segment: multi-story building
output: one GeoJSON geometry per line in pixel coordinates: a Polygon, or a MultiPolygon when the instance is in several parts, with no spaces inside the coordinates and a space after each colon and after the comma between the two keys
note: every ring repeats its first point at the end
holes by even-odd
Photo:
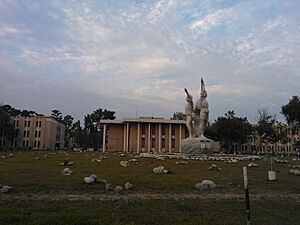
{"type": "Polygon", "coordinates": [[[65,131],[65,126],[51,117],[45,116],[37,116],[27,117],[18,116],[14,117],[11,117],[11,122],[14,126],[17,132],[17,137],[12,140],[8,141],[4,132],[0,138],[0,148],[4,148],[23,149],[46,150],[60,149],[64,147],[65,131]]]}
{"type": "Polygon", "coordinates": [[[116,152],[119,151],[135,153],[182,153],[181,144],[181,140],[188,137],[188,132],[184,120],[174,120],[159,118],[146,117],[144,118],[139,118],[119,120],[100,120],[100,122],[103,126],[103,130],[102,151],[116,152]]]}
{"type": "Polygon", "coordinates": [[[269,143],[263,142],[257,133],[254,135],[249,135],[247,138],[247,142],[243,144],[239,147],[238,143],[234,143],[232,147],[234,151],[239,151],[247,153],[258,153],[256,152],[267,154],[265,153],[286,154],[296,154],[300,152],[300,148],[295,144],[300,142],[300,127],[296,127],[288,126],[285,130],[287,137],[286,141],[284,142],[279,141],[275,143],[269,143]]]}

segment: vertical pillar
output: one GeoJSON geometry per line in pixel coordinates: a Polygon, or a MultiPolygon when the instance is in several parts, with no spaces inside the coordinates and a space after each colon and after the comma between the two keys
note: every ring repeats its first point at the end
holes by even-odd
{"type": "Polygon", "coordinates": [[[106,124],[104,124],[103,129],[103,139],[102,143],[103,141],[102,146],[103,144],[102,148],[103,146],[102,151],[103,152],[107,151],[106,150],[106,124]]]}
{"type": "Polygon", "coordinates": [[[171,124],[169,124],[169,153],[173,152],[172,151],[172,135],[171,128],[171,124]]]}
{"type": "Polygon", "coordinates": [[[126,151],[129,152],[129,123],[127,123],[126,134],[126,151]]]}
{"type": "Polygon", "coordinates": [[[139,144],[140,138],[140,124],[138,121],[137,134],[137,153],[139,153],[140,149],[140,142],[139,144]]]}
{"type": "Polygon", "coordinates": [[[181,140],[182,136],[181,131],[182,133],[182,127],[180,123],[179,128],[179,153],[183,152],[182,151],[181,146],[181,140]]]}
{"type": "Polygon", "coordinates": [[[124,127],[123,131],[124,129],[123,138],[123,152],[126,152],[126,128],[124,123],[124,127]]]}
{"type": "Polygon", "coordinates": [[[150,122],[148,125],[148,152],[150,152],[151,148],[150,150],[151,146],[151,137],[150,139],[151,135],[151,133],[150,122]]]}
{"type": "Polygon", "coordinates": [[[158,139],[158,152],[161,153],[161,141],[162,137],[161,136],[161,123],[159,123],[158,139]]]}

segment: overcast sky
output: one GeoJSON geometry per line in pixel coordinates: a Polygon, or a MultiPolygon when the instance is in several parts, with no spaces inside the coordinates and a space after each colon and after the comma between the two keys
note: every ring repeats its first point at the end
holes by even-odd
{"type": "Polygon", "coordinates": [[[177,0],[147,1],[103,0],[99,1],[59,0],[55,1],[33,0],[0,0],[0,102],[10,104],[17,108],[34,110],[49,115],[54,108],[60,109],[64,114],[71,114],[77,119],[82,119],[84,115],[100,107],[115,110],[118,118],[141,116],[157,116],[169,118],[175,111],[184,111],[185,103],[185,94],[183,90],[185,86],[197,100],[199,93],[199,85],[202,76],[206,84],[211,120],[232,109],[240,116],[247,116],[252,123],[256,120],[258,108],[265,108],[280,117],[280,106],[288,102],[292,95],[300,95],[300,1],[296,0],[241,0],[177,0]]]}

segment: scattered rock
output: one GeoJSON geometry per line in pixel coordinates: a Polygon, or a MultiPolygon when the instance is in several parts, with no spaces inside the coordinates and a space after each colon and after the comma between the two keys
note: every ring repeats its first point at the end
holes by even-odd
{"type": "Polygon", "coordinates": [[[291,169],[289,172],[289,173],[297,176],[300,175],[300,171],[297,169],[291,169]]]}
{"type": "Polygon", "coordinates": [[[177,161],[176,164],[179,165],[188,164],[188,162],[186,161],[177,161]]]}
{"type": "Polygon", "coordinates": [[[123,187],[121,186],[116,186],[114,189],[115,192],[119,193],[123,191],[123,187]]]}
{"type": "Polygon", "coordinates": [[[288,160],[285,160],[277,159],[276,162],[277,163],[287,164],[288,162],[288,160]]]}
{"type": "Polygon", "coordinates": [[[121,161],[120,164],[122,167],[128,167],[129,166],[129,162],[127,161],[121,161]]]}
{"type": "Polygon", "coordinates": [[[153,173],[158,174],[160,174],[165,173],[165,174],[169,172],[169,171],[164,168],[164,166],[157,166],[159,167],[155,167],[153,170],[153,173]]]}
{"type": "Polygon", "coordinates": [[[246,166],[251,167],[259,167],[259,165],[254,163],[250,163],[246,166]]]}
{"type": "Polygon", "coordinates": [[[113,187],[112,183],[106,183],[105,188],[106,191],[113,191],[113,187]]]}
{"type": "Polygon", "coordinates": [[[97,179],[97,175],[93,174],[89,176],[94,179],[96,182],[98,178],[97,179]]]}
{"type": "Polygon", "coordinates": [[[84,183],[89,184],[91,184],[95,182],[95,181],[96,180],[91,177],[84,177],[84,183]]]}
{"type": "Polygon", "coordinates": [[[4,155],[1,156],[2,159],[6,159],[6,156],[4,155]]]}
{"type": "Polygon", "coordinates": [[[209,171],[210,170],[222,171],[222,168],[221,168],[214,164],[213,164],[209,167],[209,171]]]}
{"type": "Polygon", "coordinates": [[[63,166],[68,165],[69,166],[74,165],[74,162],[69,160],[65,160],[61,163],[59,164],[63,166]]]}
{"type": "Polygon", "coordinates": [[[0,192],[3,193],[8,193],[12,191],[13,187],[7,185],[3,185],[5,186],[0,185],[0,192]]]}
{"type": "Polygon", "coordinates": [[[217,186],[213,181],[209,180],[204,180],[200,183],[198,183],[195,185],[195,189],[200,190],[204,190],[213,189],[217,187],[217,186]]]}
{"type": "Polygon", "coordinates": [[[134,158],[132,159],[130,159],[127,161],[135,164],[139,163],[138,162],[138,160],[134,158]]]}
{"type": "Polygon", "coordinates": [[[73,174],[73,171],[68,168],[65,168],[61,173],[63,174],[61,175],[66,175],[67,176],[73,174]]]}
{"type": "Polygon", "coordinates": [[[131,182],[126,182],[125,185],[125,189],[127,190],[131,190],[133,188],[133,184],[129,183],[131,182]]]}

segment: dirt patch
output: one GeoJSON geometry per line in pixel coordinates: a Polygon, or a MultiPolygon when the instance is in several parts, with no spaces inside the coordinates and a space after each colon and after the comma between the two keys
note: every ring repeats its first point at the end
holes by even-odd
{"type": "MultiPolygon", "coordinates": [[[[211,193],[205,194],[206,193],[196,194],[167,194],[145,193],[119,194],[110,194],[112,193],[104,194],[59,194],[25,193],[12,193],[8,194],[0,194],[0,201],[114,201],[119,200],[130,201],[147,200],[168,199],[172,199],[176,200],[181,199],[196,199],[220,201],[225,200],[244,200],[244,195],[242,194],[211,193]]],[[[300,194],[287,194],[282,193],[278,194],[253,194],[249,196],[253,200],[288,200],[296,202],[300,202],[300,194]]]]}

